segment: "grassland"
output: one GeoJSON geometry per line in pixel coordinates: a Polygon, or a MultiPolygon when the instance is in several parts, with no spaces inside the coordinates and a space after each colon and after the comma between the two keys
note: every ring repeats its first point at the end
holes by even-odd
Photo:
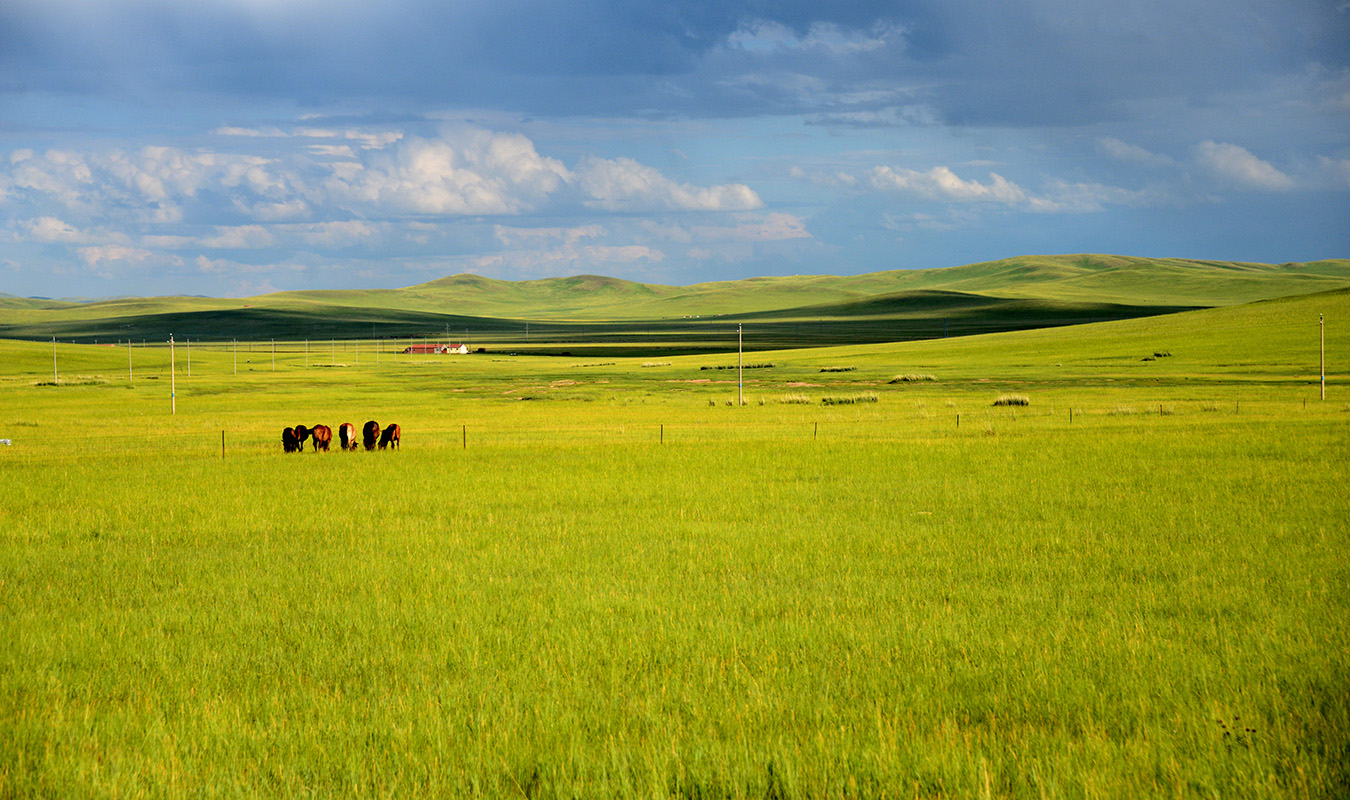
{"type": "Polygon", "coordinates": [[[1192,308],[1224,306],[1350,286],[1350,260],[1271,265],[1092,255],[1023,257],[943,269],[889,271],[856,276],[800,276],[764,278],[681,287],[644,284],[593,276],[510,282],[463,274],[397,290],[292,292],[235,300],[204,298],[140,298],[78,303],[0,297],[0,337],[92,343],[178,339],[250,342],[431,337],[474,343],[492,342],[519,352],[658,356],[719,352],[734,348],[736,325],[755,325],[758,334],[749,346],[758,349],[896,342],[1042,328],[1168,314],[1192,308]]]}
{"type": "Polygon", "coordinates": [[[1234,307],[1052,330],[760,353],[746,378],[744,407],[725,354],[638,358],[378,356],[370,343],[284,344],[274,369],[269,350],[198,346],[174,351],[177,414],[170,415],[168,350],[0,341],[0,476],[0,796],[973,797],[1340,797],[1350,791],[1350,511],[1345,454],[1350,451],[1350,334],[1328,325],[1329,399],[1319,400],[1317,315],[1350,319],[1350,292],[1340,291],[1234,307]],[[371,419],[403,425],[401,452],[282,455],[281,426],[371,419]],[[867,394],[877,402],[826,406],[823,398],[867,394]],[[1027,395],[1027,407],[994,408],[1003,393],[1027,395]]]}

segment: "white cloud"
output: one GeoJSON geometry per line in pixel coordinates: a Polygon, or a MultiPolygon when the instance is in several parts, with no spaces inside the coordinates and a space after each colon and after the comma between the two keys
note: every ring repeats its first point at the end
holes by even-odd
{"type": "Polygon", "coordinates": [[[404,134],[398,131],[370,132],[355,130],[347,130],[344,135],[346,139],[358,141],[363,149],[381,149],[402,139],[404,134]]]}
{"type": "Polygon", "coordinates": [[[55,217],[46,216],[26,221],[17,224],[23,239],[45,243],[90,244],[101,240],[100,238],[86,233],[55,217]]]}
{"type": "Polygon", "coordinates": [[[927,199],[960,202],[991,202],[1013,205],[1029,203],[1029,196],[1026,191],[996,173],[990,173],[990,181],[986,183],[962,180],[946,166],[937,166],[925,172],[879,165],[870,172],[870,183],[876,189],[910,194],[927,199]]]}
{"type": "Polygon", "coordinates": [[[1104,137],[1097,140],[1098,149],[1106,155],[1119,161],[1152,168],[1161,168],[1174,165],[1176,161],[1166,156],[1156,154],[1144,148],[1110,137],[1104,137]]]}
{"type": "Polygon", "coordinates": [[[80,256],[90,267],[96,267],[103,262],[121,262],[142,263],[157,259],[156,254],[151,251],[140,248],[122,245],[101,245],[78,248],[80,256]]]}
{"type": "Polygon", "coordinates": [[[212,132],[217,135],[226,136],[254,138],[277,138],[287,136],[284,132],[277,128],[263,129],[259,129],[228,126],[218,127],[212,132]]]}
{"type": "Polygon", "coordinates": [[[216,235],[202,239],[199,244],[203,247],[221,249],[258,249],[272,246],[275,240],[272,234],[265,228],[259,225],[243,225],[245,226],[222,227],[216,227],[216,235]]]}
{"type": "Polygon", "coordinates": [[[1269,163],[1258,158],[1245,149],[1237,145],[1204,141],[1196,149],[1198,163],[1216,176],[1239,187],[1271,191],[1286,191],[1294,188],[1294,181],[1269,163]]]}
{"type": "Polygon", "coordinates": [[[356,157],[354,152],[350,145],[326,145],[314,144],[307,147],[308,150],[316,155],[323,157],[328,157],[352,159],[356,157]]]}
{"type": "Polygon", "coordinates": [[[760,208],[764,205],[755,192],[743,184],[730,184],[708,187],[697,187],[672,181],[657,170],[626,157],[615,159],[588,158],[577,168],[577,181],[585,195],[588,206],[614,211],[651,210],[724,211],[742,211],[760,208]]]}
{"type": "Polygon", "coordinates": [[[482,215],[517,214],[540,205],[571,176],[560,161],[540,156],[529,139],[519,134],[498,134],[485,131],[467,131],[454,140],[411,139],[393,153],[368,166],[335,174],[326,187],[346,203],[366,204],[407,213],[443,215],[482,215]]]}
{"type": "Polygon", "coordinates": [[[263,202],[254,204],[247,208],[247,212],[255,219],[261,222],[275,222],[305,218],[311,215],[311,208],[307,202],[299,198],[292,198],[279,202],[263,202]]]}
{"type": "Polygon", "coordinates": [[[1092,213],[1104,211],[1108,206],[1131,207],[1135,208],[1156,205],[1166,202],[1165,196],[1157,190],[1147,189],[1136,191],[1095,183],[1073,183],[1062,181],[1053,181],[1047,185],[1042,195],[1029,198],[1031,210],[1049,213],[1092,213]]]}

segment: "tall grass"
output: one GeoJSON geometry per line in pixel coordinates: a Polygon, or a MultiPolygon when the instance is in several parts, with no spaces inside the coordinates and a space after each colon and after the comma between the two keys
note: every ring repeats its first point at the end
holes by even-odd
{"type": "Polygon", "coordinates": [[[1350,785],[1350,628],[1344,401],[1302,409],[1265,350],[1250,356],[1248,380],[1222,382],[1220,363],[1184,362],[1202,343],[1150,368],[1176,370],[1169,382],[1128,385],[1115,370],[1141,368],[1130,331],[1124,339],[1078,340],[1087,353],[1120,353],[1114,366],[999,370],[1018,343],[944,343],[915,361],[895,356],[908,345],[786,360],[755,391],[770,398],[844,358],[865,368],[947,362],[940,397],[919,386],[879,390],[948,410],[915,418],[911,402],[846,405],[771,403],[708,413],[701,401],[735,394],[726,381],[678,379],[698,361],[673,358],[670,371],[623,360],[579,374],[571,362],[524,357],[308,370],[294,363],[232,374],[226,352],[205,355],[169,415],[167,359],[148,351],[133,383],[124,382],[125,351],[60,347],[68,371],[107,383],[32,387],[51,367],[51,347],[0,343],[0,439],[0,569],[0,796],[1054,797],[1333,797],[1350,785]],[[282,455],[281,426],[371,419],[403,425],[400,452],[282,455]],[[1002,417],[988,406],[989,391],[1018,387],[1037,377],[1037,405],[1077,411],[1002,417]],[[1215,409],[1210,413],[1110,415],[1123,406],[1215,409]]]}

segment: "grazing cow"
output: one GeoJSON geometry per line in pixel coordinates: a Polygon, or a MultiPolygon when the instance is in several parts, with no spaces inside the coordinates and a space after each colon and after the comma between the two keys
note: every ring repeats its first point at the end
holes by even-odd
{"type": "Polygon", "coordinates": [[[389,446],[398,450],[401,434],[401,430],[399,424],[389,424],[384,428],[379,441],[379,448],[382,450],[389,446]]]}
{"type": "Polygon", "coordinates": [[[351,423],[342,423],[338,428],[340,446],[345,451],[350,450],[354,450],[359,446],[356,437],[356,427],[351,423]]]}
{"type": "Polygon", "coordinates": [[[374,450],[380,437],[381,431],[380,427],[376,421],[372,420],[366,423],[363,427],[363,446],[368,451],[374,450]]]}
{"type": "Polygon", "coordinates": [[[305,425],[297,425],[294,430],[297,442],[297,451],[302,452],[305,440],[310,436],[310,431],[305,425]]]}
{"type": "Polygon", "coordinates": [[[328,452],[332,437],[332,433],[331,428],[325,425],[316,425],[310,429],[310,434],[313,441],[314,452],[328,452]]]}
{"type": "Polygon", "coordinates": [[[293,428],[287,427],[283,429],[282,438],[284,452],[290,453],[299,451],[300,447],[299,441],[293,428]]]}

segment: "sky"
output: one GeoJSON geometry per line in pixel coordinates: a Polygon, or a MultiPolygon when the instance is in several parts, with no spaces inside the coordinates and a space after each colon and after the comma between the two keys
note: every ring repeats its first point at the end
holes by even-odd
{"type": "Polygon", "coordinates": [[[73,298],[181,294],[240,297],[293,289],[399,288],[463,272],[514,280],[590,273],[674,285],[769,275],[836,274],[950,266],[1021,255],[1082,252],[1276,263],[1350,256],[1350,0],[660,0],[3,0],[0,4],[0,293],[73,298]]]}

